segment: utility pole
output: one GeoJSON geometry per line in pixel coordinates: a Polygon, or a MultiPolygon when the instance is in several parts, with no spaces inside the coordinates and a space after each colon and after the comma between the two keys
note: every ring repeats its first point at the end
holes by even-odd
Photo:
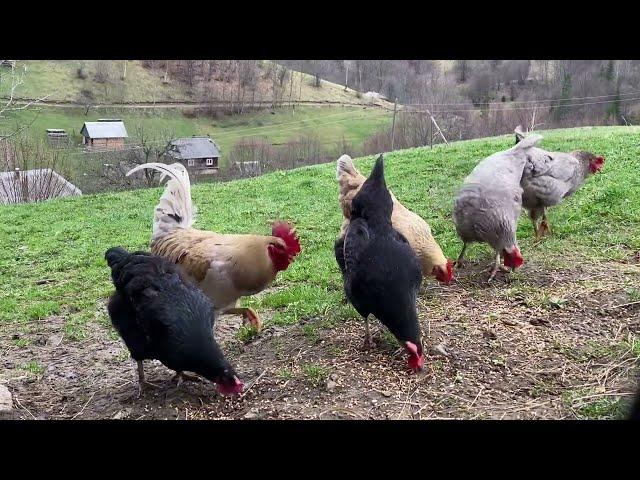
{"type": "Polygon", "coordinates": [[[433,122],[429,121],[429,131],[430,147],[432,150],[433,146],[433,122]]]}
{"type": "Polygon", "coordinates": [[[426,113],[429,115],[431,120],[433,124],[436,128],[438,132],[443,139],[446,145],[447,144],[448,146],[448,142],[440,128],[437,123],[435,119],[431,113],[428,109],[426,109],[426,113]]]}
{"type": "Polygon", "coordinates": [[[127,60],[124,60],[124,64],[123,75],[122,79],[125,80],[126,78],[127,64],[127,60]]]}
{"type": "Polygon", "coordinates": [[[350,61],[344,61],[345,71],[345,84],[344,91],[347,91],[348,89],[347,84],[348,86],[348,76],[350,61]]]}
{"type": "Polygon", "coordinates": [[[397,109],[397,98],[395,99],[393,116],[392,127],[392,131],[391,148],[392,152],[394,150],[395,130],[396,115],[397,109]]]}
{"type": "Polygon", "coordinates": [[[302,69],[303,65],[301,60],[300,66],[300,70],[299,72],[300,76],[299,95],[299,99],[297,100],[301,101],[301,95],[303,79],[303,74],[302,69]]]}

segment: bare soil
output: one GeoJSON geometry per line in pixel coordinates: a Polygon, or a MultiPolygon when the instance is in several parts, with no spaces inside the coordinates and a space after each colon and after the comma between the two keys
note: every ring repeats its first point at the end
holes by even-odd
{"type": "MultiPolygon", "coordinates": [[[[174,373],[157,362],[144,362],[148,380],[160,386],[138,396],[136,369],[124,345],[105,321],[96,321],[88,326],[86,339],[74,342],[64,337],[64,317],[51,317],[36,324],[0,325],[0,381],[12,390],[17,418],[34,419],[430,419],[442,418],[482,419],[551,419],[608,417],[608,409],[620,398],[623,405],[634,390],[638,358],[638,333],[640,329],[640,306],[628,282],[640,286],[640,267],[637,254],[631,254],[628,262],[590,263],[578,262],[569,270],[556,270],[529,262],[512,279],[499,274],[494,283],[486,284],[486,263],[473,263],[459,271],[456,283],[442,288],[427,281],[420,297],[420,317],[429,351],[422,374],[408,372],[405,355],[378,322],[373,320],[376,348],[362,351],[364,328],[360,318],[330,323],[321,318],[310,318],[291,326],[267,326],[260,335],[243,344],[235,335],[242,322],[238,316],[223,316],[217,320],[216,335],[245,383],[245,392],[240,398],[222,398],[210,382],[185,382],[178,388],[172,380],[174,373]]],[[[270,312],[261,311],[266,320],[270,312]]]]}

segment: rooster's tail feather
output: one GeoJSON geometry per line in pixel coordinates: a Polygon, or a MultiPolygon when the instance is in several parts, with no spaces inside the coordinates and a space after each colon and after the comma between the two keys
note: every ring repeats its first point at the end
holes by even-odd
{"type": "Polygon", "coordinates": [[[168,175],[169,180],[155,210],[153,230],[153,239],[156,240],[177,228],[189,228],[194,224],[196,209],[191,200],[189,175],[185,167],[181,163],[168,164],[153,162],[140,165],[127,172],[127,176],[137,171],[148,168],[162,172],[161,181],[168,175]]]}

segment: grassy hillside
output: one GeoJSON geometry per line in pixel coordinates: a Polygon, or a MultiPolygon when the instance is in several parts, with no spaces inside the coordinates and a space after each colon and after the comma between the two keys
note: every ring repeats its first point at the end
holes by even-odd
{"type": "MultiPolygon", "coordinates": [[[[161,188],[116,194],[105,194],[33,205],[3,207],[0,252],[2,271],[0,321],[32,321],[54,313],[65,312],[70,328],[93,318],[97,301],[107,295],[110,285],[102,255],[109,246],[122,245],[132,248],[146,248],[150,233],[153,209],[161,193],[161,188]],[[34,283],[44,279],[54,280],[43,287],[34,283]]],[[[303,254],[291,268],[278,277],[277,284],[285,288],[263,298],[262,303],[278,309],[275,321],[290,322],[297,318],[321,313],[346,312],[340,305],[341,287],[331,245],[341,223],[333,164],[267,175],[256,179],[193,187],[193,198],[200,211],[197,226],[223,232],[268,232],[268,220],[278,217],[290,219],[297,225],[303,245],[303,254]]],[[[530,223],[523,217],[519,229],[523,251],[541,262],[549,252],[563,252],[600,259],[621,259],[632,249],[640,249],[640,184],[636,175],[640,154],[635,135],[640,128],[599,128],[551,131],[542,144],[549,149],[568,150],[578,146],[595,150],[609,159],[603,174],[594,177],[571,199],[551,212],[555,235],[540,245],[532,247],[530,223]]],[[[448,147],[399,151],[387,155],[388,184],[405,205],[425,216],[447,256],[455,257],[460,246],[450,216],[453,195],[461,181],[477,160],[512,144],[511,136],[455,143],[448,147]]],[[[486,247],[476,246],[470,249],[470,258],[488,255],[486,247]]],[[[366,173],[372,164],[372,158],[357,162],[366,173]]]]}
{"type": "Polygon", "coordinates": [[[106,116],[121,118],[125,122],[131,142],[135,141],[136,127],[140,126],[165,138],[172,136],[210,135],[226,152],[243,137],[264,137],[273,143],[281,143],[303,134],[316,133],[323,142],[339,142],[343,137],[356,144],[360,144],[377,130],[390,125],[392,116],[389,112],[371,108],[351,107],[297,107],[294,114],[290,109],[281,109],[274,112],[264,111],[238,116],[226,116],[216,119],[203,117],[187,118],[177,109],[150,111],[130,110],[90,112],[86,117],[83,110],[43,108],[36,110],[16,112],[7,121],[7,125],[31,123],[30,133],[36,137],[45,139],[45,128],[64,128],[76,143],[80,144],[80,131],[84,122],[97,120],[106,116]]]}
{"type": "MultiPolygon", "coordinates": [[[[93,82],[96,61],[83,61],[71,60],[55,61],[29,60],[17,62],[18,71],[24,65],[27,69],[24,78],[24,82],[15,92],[16,98],[39,98],[48,95],[47,100],[75,102],[79,100],[81,90],[86,89],[94,90],[96,100],[103,100],[105,95],[104,85],[93,82]],[[78,78],[76,71],[83,64],[88,78],[85,79],[78,78]]],[[[177,101],[187,99],[186,90],[179,84],[175,82],[163,86],[162,78],[150,70],[143,68],[139,61],[128,61],[127,66],[127,74],[126,79],[123,83],[119,78],[122,72],[123,62],[114,62],[114,71],[118,67],[118,75],[114,81],[116,86],[122,90],[121,95],[124,102],[140,101],[177,101]]]]}
{"type": "MultiPolygon", "coordinates": [[[[145,68],[140,61],[128,61],[125,80],[121,79],[124,65],[123,61],[111,61],[112,81],[108,84],[95,83],[96,61],[88,60],[73,60],[55,61],[29,60],[18,62],[18,66],[27,66],[24,84],[15,91],[16,98],[38,98],[49,94],[48,101],[77,102],[83,89],[92,91],[96,102],[132,103],[139,102],[177,102],[194,100],[187,87],[178,81],[172,80],[167,84],[163,84],[163,72],[145,68]],[[83,79],[78,77],[77,70],[82,65],[87,77],[83,79]]],[[[293,100],[327,102],[369,104],[369,99],[358,98],[355,91],[351,89],[345,91],[343,86],[322,80],[321,88],[313,87],[313,78],[309,75],[299,72],[293,72],[293,100]]],[[[287,100],[291,84],[287,81],[287,100]]],[[[0,96],[6,93],[0,86],[0,96]]]]}
{"type": "MultiPolygon", "coordinates": [[[[429,417],[520,418],[524,411],[539,418],[609,418],[620,414],[623,404],[616,399],[640,354],[640,343],[625,322],[633,322],[631,307],[640,297],[638,268],[640,245],[640,147],[637,141],[640,127],[599,127],[544,132],[543,147],[553,150],[589,149],[607,157],[605,168],[574,195],[549,213],[554,235],[534,245],[531,224],[523,215],[517,233],[526,264],[509,278],[488,288],[478,268],[493,260],[488,247],[476,244],[469,249],[470,270],[461,271],[457,284],[442,288],[427,280],[420,301],[420,317],[430,343],[445,342],[454,358],[430,357],[424,380],[399,381],[400,358],[392,357],[394,345],[364,356],[354,348],[363,331],[351,306],[343,304],[342,282],[332,249],[341,221],[333,163],[228,183],[196,185],[191,192],[200,212],[195,226],[220,232],[268,234],[270,219],[290,219],[297,227],[304,250],[292,266],[280,274],[271,290],[244,301],[263,313],[272,328],[300,328],[301,336],[283,337],[250,346],[250,354],[233,353],[244,375],[255,376],[264,368],[261,355],[277,350],[292,362],[288,370],[275,365],[262,380],[265,390],[277,391],[290,382],[291,396],[301,398],[299,408],[289,402],[293,417],[316,415],[302,407],[311,401],[301,391],[335,406],[337,397],[314,390],[308,385],[322,385],[331,370],[366,392],[391,389],[396,404],[406,405],[409,395],[424,387],[413,402],[431,404],[429,417]],[[316,356],[299,360],[304,348],[316,356]],[[605,373],[597,364],[610,365],[605,373]],[[446,396],[453,390],[458,401],[446,396]]],[[[67,340],[82,345],[110,324],[102,305],[112,288],[103,254],[108,247],[119,245],[132,249],[147,249],[154,210],[161,188],[0,208],[0,328],[15,342],[6,348],[17,355],[31,342],[26,332],[41,331],[50,321],[61,321],[67,340]]],[[[461,246],[450,218],[453,197],[462,180],[478,160],[514,144],[511,135],[389,153],[386,157],[387,183],[401,201],[426,219],[448,258],[457,256],[461,246]]],[[[109,362],[128,373],[127,355],[124,351],[116,358],[109,353],[109,362]]],[[[220,401],[209,415],[231,415],[230,407],[220,401]]],[[[370,412],[371,400],[363,394],[359,416],[370,412]]],[[[372,168],[372,157],[356,161],[365,174],[372,168]]],[[[396,405],[392,418],[404,418],[406,409],[396,405]]],[[[251,339],[251,332],[241,328],[238,338],[251,339]]],[[[413,408],[417,419],[426,410],[413,408]]],[[[196,398],[189,411],[200,408],[196,398]]],[[[357,401],[347,394],[343,402],[357,401]]]]}

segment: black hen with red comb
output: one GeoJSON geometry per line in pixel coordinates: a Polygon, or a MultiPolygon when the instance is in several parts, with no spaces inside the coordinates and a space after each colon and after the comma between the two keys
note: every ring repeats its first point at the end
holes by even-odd
{"type": "Polygon", "coordinates": [[[409,367],[415,371],[421,369],[424,361],[421,334],[416,311],[416,301],[422,278],[420,263],[405,237],[392,227],[391,218],[393,208],[392,199],[385,183],[383,158],[380,154],[370,175],[352,201],[350,221],[346,234],[335,242],[335,256],[343,276],[346,296],[366,322],[365,346],[371,346],[368,316],[373,315],[387,327],[409,354],[409,367]]]}
{"type": "Polygon", "coordinates": [[[144,252],[129,252],[117,246],[106,251],[105,257],[111,270],[112,279],[116,289],[108,304],[108,310],[113,325],[121,336],[138,366],[140,387],[146,385],[142,361],[148,359],[155,359],[177,372],[180,381],[183,371],[194,372],[217,384],[220,392],[224,394],[241,393],[243,384],[225,358],[212,333],[214,307],[210,300],[194,285],[184,278],[178,267],[166,259],[144,252]]]}

